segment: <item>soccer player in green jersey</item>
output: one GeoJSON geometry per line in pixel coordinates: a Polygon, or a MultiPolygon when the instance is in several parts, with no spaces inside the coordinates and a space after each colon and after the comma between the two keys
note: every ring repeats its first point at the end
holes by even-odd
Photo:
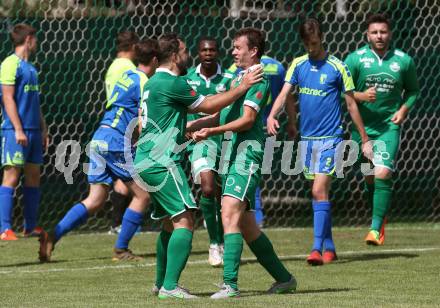
{"type": "MultiPolygon", "coordinates": [[[[365,181],[368,200],[373,208],[373,216],[370,230],[365,239],[366,243],[372,245],[384,245],[384,219],[391,203],[392,193],[392,178],[395,168],[400,138],[400,127],[408,113],[415,103],[419,92],[419,88],[414,61],[409,55],[395,48],[390,45],[392,35],[390,22],[387,17],[381,14],[374,14],[367,21],[367,37],[369,44],[350,54],[345,61],[351,71],[355,85],[355,97],[370,140],[375,140],[373,161],[374,167],[374,175],[365,175],[365,181]]],[[[352,139],[359,142],[359,133],[354,127],[352,133],[352,139]]]]}
{"type": "MultiPolygon", "coordinates": [[[[109,103],[110,97],[116,84],[125,72],[137,69],[134,63],[135,55],[135,46],[139,40],[138,36],[136,33],[129,31],[123,31],[117,34],[116,43],[117,54],[107,71],[105,75],[105,80],[106,100],[107,104],[106,108],[110,107],[109,103]]],[[[123,215],[131,200],[129,189],[119,178],[114,183],[113,188],[114,192],[111,196],[111,202],[113,206],[112,217],[112,225],[110,228],[109,234],[114,234],[120,232],[123,215]]]]}
{"type": "Polygon", "coordinates": [[[246,75],[242,83],[229,91],[211,96],[204,96],[197,93],[188,83],[186,77],[180,76],[186,74],[188,55],[185,43],[175,34],[166,34],[159,39],[159,67],[154,75],[145,86],[141,108],[141,115],[142,131],[138,144],[134,164],[139,176],[136,180],[149,191],[153,206],[152,219],[163,220],[162,230],[157,240],[157,258],[156,279],[154,291],[158,293],[158,298],[195,298],[188,291],[178,286],[178,281],[189,256],[191,249],[194,225],[192,211],[197,207],[182,166],[183,152],[186,145],[185,140],[187,116],[187,112],[214,114],[244,95],[251,85],[262,80],[262,70],[257,70],[246,75]]]}
{"type": "MultiPolygon", "coordinates": [[[[232,142],[232,151],[229,159],[230,165],[223,180],[222,203],[222,218],[224,230],[224,267],[223,284],[220,290],[210,297],[214,299],[221,299],[239,296],[238,283],[238,274],[244,239],[261,264],[276,281],[268,291],[270,293],[287,293],[296,289],[296,280],[283,265],[276,254],[270,241],[257,225],[255,215],[255,191],[261,179],[261,166],[263,159],[265,139],[265,132],[263,128],[263,120],[264,108],[270,98],[270,84],[266,75],[262,81],[250,88],[247,93],[233,104],[221,111],[220,116],[214,117],[209,121],[200,120],[188,125],[190,129],[195,129],[199,126],[212,126],[203,128],[193,134],[194,140],[202,140],[214,135],[232,132],[236,133],[232,142]]],[[[235,34],[233,44],[233,55],[235,64],[246,72],[261,66],[260,61],[265,45],[265,36],[263,32],[254,28],[245,28],[240,30],[235,34]]],[[[242,81],[242,73],[233,83],[232,87],[240,86],[242,81]]]]}
{"type": "MultiPolygon", "coordinates": [[[[223,262],[223,230],[220,211],[219,197],[221,189],[217,187],[216,181],[218,164],[221,152],[221,135],[209,137],[206,141],[195,144],[191,144],[187,149],[192,166],[192,172],[195,182],[201,184],[202,195],[199,204],[205,220],[210,242],[208,262],[214,267],[221,266],[223,262]]],[[[218,62],[218,46],[215,38],[205,37],[198,42],[198,56],[200,64],[194,68],[190,69],[187,75],[188,82],[194,90],[198,93],[206,96],[224,92],[228,90],[233,77],[233,74],[220,66],[218,62]]],[[[187,121],[193,121],[207,115],[194,113],[187,116],[187,121]]]]}

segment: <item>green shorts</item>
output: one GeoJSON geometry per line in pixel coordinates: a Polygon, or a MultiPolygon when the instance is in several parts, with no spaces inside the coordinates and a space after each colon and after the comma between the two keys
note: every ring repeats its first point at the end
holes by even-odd
{"type": "Polygon", "coordinates": [[[196,185],[201,183],[200,177],[200,173],[204,171],[211,170],[217,173],[221,152],[221,145],[220,141],[219,136],[213,136],[206,140],[201,141],[195,144],[190,145],[187,150],[191,164],[191,169],[193,178],[196,185]]]}
{"type": "Polygon", "coordinates": [[[184,212],[189,209],[197,209],[197,206],[186,176],[181,166],[179,164],[168,169],[145,170],[139,174],[143,181],[149,186],[153,188],[149,193],[152,199],[152,206],[153,210],[151,216],[152,219],[159,220],[168,217],[172,218],[184,212]]]}
{"type": "Polygon", "coordinates": [[[255,211],[255,196],[257,187],[260,185],[261,174],[261,170],[259,167],[256,171],[254,167],[256,165],[252,163],[247,169],[244,165],[239,166],[236,164],[231,165],[228,173],[222,177],[223,182],[222,185],[222,196],[230,196],[242,201],[246,200],[248,204],[246,209],[250,211],[255,211]]]}
{"type": "MultiPolygon", "coordinates": [[[[397,158],[397,154],[399,149],[400,139],[400,130],[396,129],[386,131],[378,135],[368,135],[369,139],[373,141],[379,141],[380,143],[375,142],[373,149],[374,156],[373,161],[374,166],[381,167],[389,169],[394,172],[395,170],[395,165],[397,158]]],[[[367,160],[363,155],[361,149],[361,137],[357,131],[352,131],[352,140],[359,144],[359,156],[362,162],[366,162],[367,160]]]]}

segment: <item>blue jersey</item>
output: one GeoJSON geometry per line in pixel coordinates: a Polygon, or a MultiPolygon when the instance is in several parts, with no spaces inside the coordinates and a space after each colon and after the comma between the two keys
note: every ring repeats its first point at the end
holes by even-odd
{"type": "Polygon", "coordinates": [[[140,107],[140,101],[142,97],[142,94],[145,83],[148,81],[148,77],[141,70],[133,69],[125,72],[115,85],[112,93],[106,107],[107,111],[105,113],[100,125],[105,125],[113,128],[124,135],[129,124],[132,120],[138,117],[138,111],[140,107]]]}
{"type": "MultiPolygon", "coordinates": [[[[40,105],[38,75],[36,68],[31,63],[19,58],[15,53],[9,56],[2,62],[0,70],[0,83],[3,85],[9,85],[15,87],[14,99],[17,106],[17,111],[23,127],[23,129],[40,129],[40,105]]],[[[3,116],[2,129],[14,129],[11,121],[4,108],[3,102],[2,105],[2,110],[3,116]]]]}
{"type": "MultiPolygon", "coordinates": [[[[284,84],[285,74],[286,74],[284,66],[278,61],[274,59],[267,56],[263,56],[260,61],[264,69],[264,73],[268,78],[270,84],[270,88],[271,96],[268,102],[264,112],[263,118],[265,123],[266,123],[267,118],[270,113],[272,107],[272,103],[275,101],[281,90],[284,84]]],[[[237,75],[243,69],[238,67],[234,64],[228,69],[232,72],[237,75]]]]}
{"type": "Polygon", "coordinates": [[[307,54],[294,59],[286,75],[285,82],[299,86],[300,132],[302,137],[310,138],[334,137],[343,135],[342,120],[342,114],[340,102],[341,92],[354,91],[354,85],[350,72],[344,63],[331,55],[327,55],[325,59],[320,61],[315,61],[309,58],[307,54]]]}

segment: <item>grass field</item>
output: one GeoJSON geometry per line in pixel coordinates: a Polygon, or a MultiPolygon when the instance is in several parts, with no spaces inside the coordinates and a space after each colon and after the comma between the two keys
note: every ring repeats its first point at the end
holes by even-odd
{"type": "Polygon", "coordinates": [[[37,239],[21,239],[15,242],[0,242],[0,307],[169,307],[173,306],[192,307],[282,307],[306,306],[319,307],[440,307],[440,226],[402,225],[396,226],[390,225],[387,231],[386,245],[382,247],[367,247],[362,241],[366,228],[335,228],[334,235],[340,259],[333,264],[320,267],[310,267],[306,265],[305,258],[311,244],[311,229],[271,229],[266,231],[289,270],[295,274],[299,284],[296,294],[282,295],[267,295],[263,292],[273,283],[270,276],[260,267],[246,246],[244,252],[239,281],[242,298],[217,302],[209,299],[209,295],[217,290],[216,286],[221,280],[222,270],[211,268],[207,263],[207,233],[202,230],[195,233],[192,255],[179,283],[202,298],[191,301],[167,300],[162,302],[150,294],[155,275],[155,233],[145,233],[136,236],[132,243],[133,251],[145,255],[145,261],[136,263],[117,263],[110,261],[111,249],[116,236],[103,234],[76,234],[65,237],[57,246],[53,257],[54,263],[40,265],[37,261],[37,239]]]}

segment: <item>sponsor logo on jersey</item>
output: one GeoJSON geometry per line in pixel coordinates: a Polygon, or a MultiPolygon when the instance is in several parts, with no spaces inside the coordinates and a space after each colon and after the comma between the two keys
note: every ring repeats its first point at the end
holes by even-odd
{"type": "Polygon", "coordinates": [[[300,94],[303,94],[315,96],[319,96],[323,97],[327,95],[327,93],[322,90],[309,88],[305,87],[300,87],[300,94]]]}
{"type": "Polygon", "coordinates": [[[234,191],[238,192],[236,193],[241,193],[242,188],[240,186],[236,185],[234,189],[234,191]]]}
{"type": "Polygon", "coordinates": [[[27,84],[24,87],[24,92],[26,93],[30,91],[37,91],[38,93],[39,89],[39,85],[35,85],[27,84]]]}
{"type": "Polygon", "coordinates": [[[320,84],[325,84],[325,83],[327,79],[327,74],[321,74],[320,77],[320,84]]]}
{"type": "Polygon", "coordinates": [[[318,72],[317,66],[312,65],[310,71],[317,72],[318,72]]]}
{"type": "Polygon", "coordinates": [[[200,86],[201,82],[199,81],[189,80],[187,81],[189,85],[200,86]]]}
{"type": "Polygon", "coordinates": [[[390,69],[394,72],[399,72],[401,68],[399,64],[396,62],[392,62],[389,67],[390,67],[390,69]]]}
{"type": "Polygon", "coordinates": [[[224,84],[218,84],[215,89],[217,93],[221,93],[226,91],[226,88],[224,84]]]}
{"type": "Polygon", "coordinates": [[[363,50],[359,50],[356,52],[358,55],[362,55],[366,53],[368,51],[365,49],[361,49],[363,50]]]}

